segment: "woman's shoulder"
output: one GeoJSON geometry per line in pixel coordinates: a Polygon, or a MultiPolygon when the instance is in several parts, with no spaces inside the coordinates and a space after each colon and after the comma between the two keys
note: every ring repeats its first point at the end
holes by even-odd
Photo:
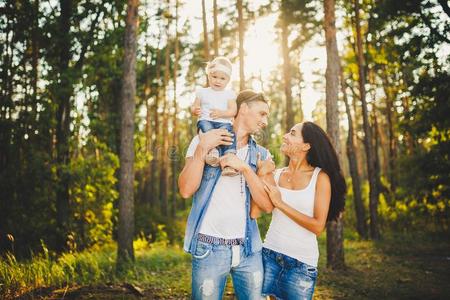
{"type": "Polygon", "coordinates": [[[330,185],[330,179],[329,175],[320,168],[316,168],[317,172],[318,172],[317,179],[317,185],[330,185]]]}

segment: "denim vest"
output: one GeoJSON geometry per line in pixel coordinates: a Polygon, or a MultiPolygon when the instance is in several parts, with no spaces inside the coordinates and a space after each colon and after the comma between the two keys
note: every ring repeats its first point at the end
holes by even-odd
{"type": "MultiPolygon", "coordinates": [[[[221,174],[221,168],[205,165],[200,185],[193,197],[192,205],[190,213],[188,217],[184,241],[184,250],[189,253],[193,253],[195,251],[197,244],[197,236],[203,219],[207,210],[209,204],[216,184],[221,174]]],[[[262,249],[262,243],[258,227],[255,219],[250,219],[250,193],[247,183],[245,188],[246,192],[246,224],[244,242],[244,252],[246,256],[259,251],[262,249]]],[[[248,162],[252,170],[256,172],[257,156],[258,151],[261,155],[261,159],[264,160],[267,158],[268,151],[261,146],[257,145],[255,141],[249,136],[248,162]]]]}

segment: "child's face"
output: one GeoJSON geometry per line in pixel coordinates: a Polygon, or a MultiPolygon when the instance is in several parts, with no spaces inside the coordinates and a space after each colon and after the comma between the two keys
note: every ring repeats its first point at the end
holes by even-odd
{"type": "Polygon", "coordinates": [[[213,89],[219,91],[223,90],[226,87],[230,80],[229,76],[223,72],[219,71],[215,71],[208,74],[208,76],[209,86],[213,89]]]}

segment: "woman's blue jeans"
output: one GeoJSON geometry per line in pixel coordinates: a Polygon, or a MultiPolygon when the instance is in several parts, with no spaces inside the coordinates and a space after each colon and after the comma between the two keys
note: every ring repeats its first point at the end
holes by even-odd
{"type": "Polygon", "coordinates": [[[263,247],[264,281],[262,294],[275,296],[278,299],[284,299],[288,300],[293,299],[312,299],[318,272],[317,268],[301,262],[291,257],[263,247]]]}

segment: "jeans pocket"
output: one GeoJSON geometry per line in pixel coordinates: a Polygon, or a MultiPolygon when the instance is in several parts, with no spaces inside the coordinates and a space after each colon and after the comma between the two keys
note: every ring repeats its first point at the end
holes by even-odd
{"type": "Polygon", "coordinates": [[[207,257],[211,253],[212,249],[212,245],[207,243],[202,242],[198,241],[200,242],[197,242],[197,246],[195,251],[193,255],[192,255],[194,259],[203,259],[207,257]]]}
{"type": "Polygon", "coordinates": [[[307,275],[312,278],[315,279],[316,279],[317,275],[318,275],[318,271],[317,267],[310,266],[306,266],[305,270],[306,274],[307,275]]]}

